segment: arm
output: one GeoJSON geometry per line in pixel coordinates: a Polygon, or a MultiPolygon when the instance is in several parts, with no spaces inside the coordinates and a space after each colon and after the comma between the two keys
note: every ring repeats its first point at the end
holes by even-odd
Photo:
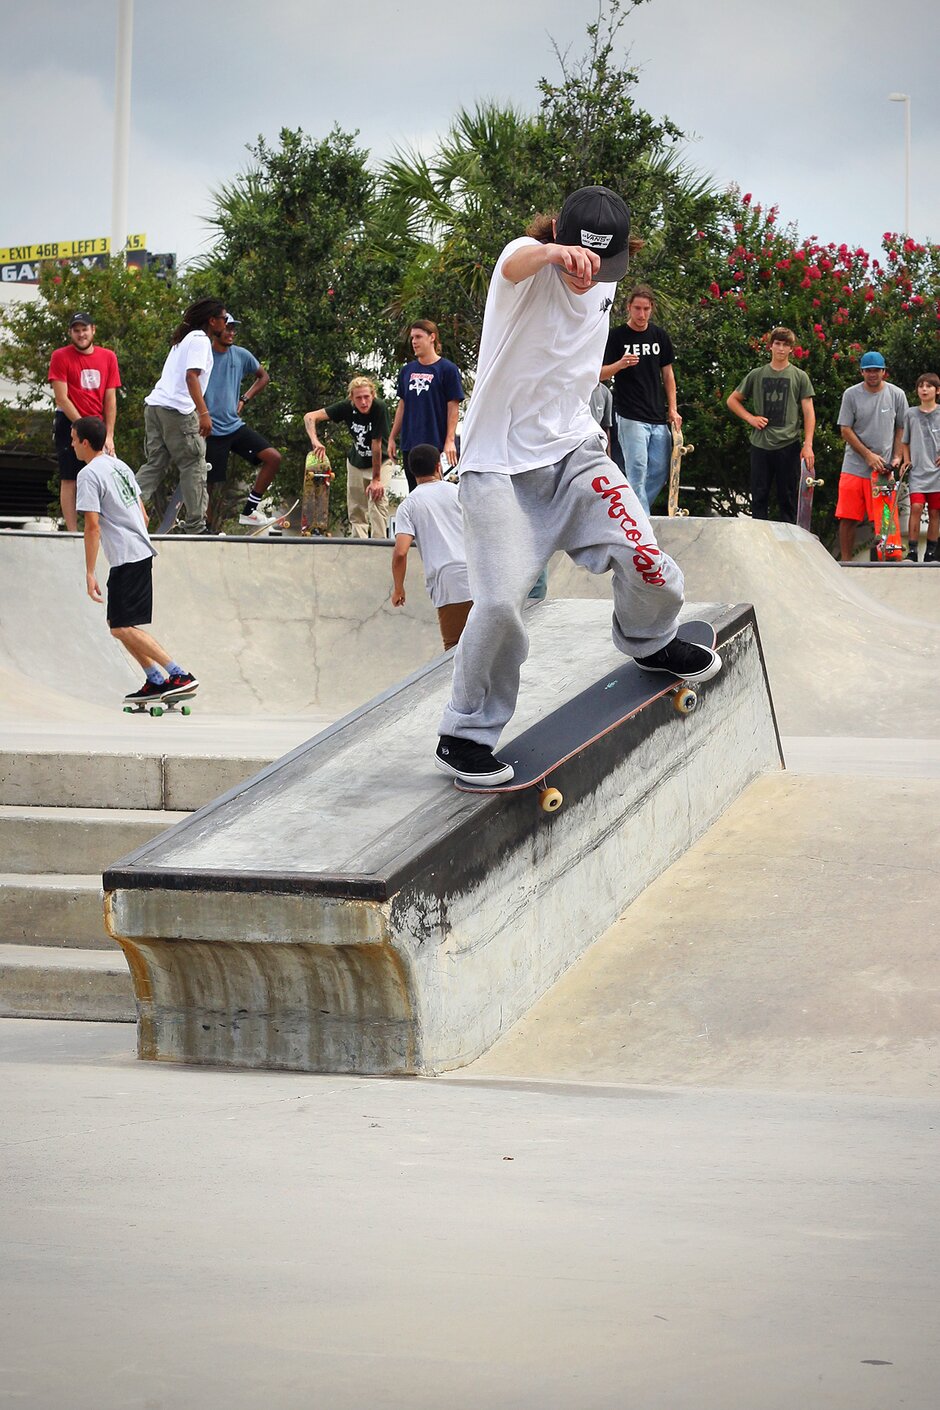
{"type": "Polygon", "coordinates": [[[106,439],[104,449],[107,454],[114,455],[114,433],[116,421],[116,389],[112,387],[105,391],[103,401],[103,417],[106,429],[106,439]]]}
{"type": "Polygon", "coordinates": [[[324,408],[309,412],[304,415],[304,425],[311,443],[312,449],[322,463],[327,463],[327,454],[325,448],[317,435],[316,428],[318,424],[329,420],[328,414],[324,408]]]}
{"type": "Polygon", "coordinates": [[[896,425],[892,450],[892,467],[897,468],[901,466],[903,462],[902,440],[904,429],[903,423],[900,427],[896,425]]]}
{"type": "Polygon", "coordinates": [[[414,540],[412,535],[400,533],[396,535],[392,561],[392,567],[393,587],[391,595],[392,605],[398,607],[404,605],[406,599],[404,589],[408,552],[414,540]]]}
{"type": "Polygon", "coordinates": [[[104,601],[95,574],[95,567],[100,545],[99,514],[93,511],[84,511],[84,539],[86,578],[86,590],[89,597],[98,604],[104,601]]]}
{"type": "Polygon", "coordinates": [[[269,374],[263,367],[259,367],[256,377],[246,393],[240,398],[236,408],[236,414],[240,414],[242,408],[263,390],[268,384],[270,380],[269,374]]]}
{"type": "Polygon", "coordinates": [[[736,389],[727,399],[726,404],[733,413],[753,428],[759,430],[764,429],[768,423],[768,418],[754,415],[745,407],[742,397],[736,389]]]}
{"type": "Polygon", "coordinates": [[[67,389],[67,382],[56,380],[51,383],[56,408],[68,417],[69,421],[73,422],[79,418],[79,412],[68,396],[67,389]]]}
{"type": "Polygon", "coordinates": [[[398,403],[393,421],[391,432],[388,438],[387,446],[389,459],[394,460],[396,456],[397,442],[403,419],[404,411],[404,397],[398,403]]]}
{"type": "Polygon", "coordinates": [[[448,401],[447,406],[447,422],[445,440],[443,451],[451,468],[457,465],[458,461],[455,439],[455,435],[459,412],[460,401],[448,401]]]}
{"type": "Polygon", "coordinates": [[[199,434],[206,438],[211,434],[212,426],[210,414],[206,406],[199,380],[201,369],[187,369],[186,376],[186,384],[199,418],[199,434]]]}
{"type": "Polygon", "coordinates": [[[381,499],[384,493],[384,488],[381,478],[382,456],[382,437],[371,440],[372,464],[372,479],[367,489],[367,495],[377,502],[381,499]]]}
{"type": "Polygon", "coordinates": [[[531,277],[548,265],[555,265],[562,269],[570,276],[576,287],[576,292],[584,292],[590,287],[594,273],[598,270],[600,263],[599,255],[582,247],[551,244],[533,244],[520,246],[502,263],[501,276],[515,285],[531,277]]]}
{"type": "Polygon", "coordinates": [[[876,454],[864,445],[851,427],[840,424],[839,430],[843,440],[861,457],[871,470],[883,471],[887,469],[882,458],[876,454]]]}
{"type": "Polygon", "coordinates": [[[661,376],[667,403],[667,413],[669,421],[675,430],[680,430],[682,423],[682,418],[677,409],[677,393],[676,382],[673,365],[667,364],[661,367],[661,376]]]}
{"type": "Polygon", "coordinates": [[[807,471],[812,474],[815,467],[815,459],[813,447],[813,440],[816,422],[813,397],[806,397],[801,400],[804,438],[801,452],[807,471]]]}

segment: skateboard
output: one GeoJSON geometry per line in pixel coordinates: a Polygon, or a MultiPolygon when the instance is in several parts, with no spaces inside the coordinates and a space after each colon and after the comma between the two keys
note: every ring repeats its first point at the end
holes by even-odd
{"type": "Polygon", "coordinates": [[[678,509],[678,501],[680,489],[680,472],[682,461],[684,456],[694,451],[694,445],[690,443],[684,443],[681,427],[672,429],[672,449],[669,468],[668,495],[668,502],[667,513],[669,517],[682,517],[688,515],[688,509],[678,509]]]}
{"type": "Polygon", "coordinates": [[[153,717],[161,717],[164,713],[171,712],[179,705],[181,715],[186,716],[191,715],[191,707],[187,702],[195,697],[196,689],[183,695],[177,695],[168,700],[157,699],[123,705],[123,713],[146,713],[153,717]]]}
{"type": "MultiPolygon", "coordinates": [[[[554,812],[563,805],[563,793],[547,782],[550,775],[564,764],[582,754],[591,745],[659,699],[672,695],[675,711],[686,716],[696,708],[699,687],[664,672],[645,672],[626,659],[621,667],[570,700],[497,751],[500,758],[514,767],[514,777],[504,784],[480,785],[454,779],[457,790],[470,793],[510,793],[536,787],[540,806],[544,812],[554,812]]],[[[702,620],[681,624],[678,634],[682,639],[713,649],[716,641],[713,625],[702,620]]]]}
{"type": "Polygon", "coordinates": [[[177,486],[170,498],[160,522],[155,532],[158,535],[167,535],[171,534],[177,522],[182,504],[182,490],[177,486]]]}
{"type": "Polygon", "coordinates": [[[301,535],[307,537],[312,535],[321,536],[328,536],[330,483],[334,477],[332,470],[324,466],[315,453],[311,452],[306,456],[302,496],[301,523],[301,535]]]}
{"type": "Polygon", "coordinates": [[[277,516],[271,523],[265,524],[244,535],[251,538],[269,534],[275,529],[282,530],[287,526],[290,516],[301,502],[298,498],[287,510],[277,516]]]}
{"type": "Polygon", "coordinates": [[[811,533],[811,526],[813,499],[815,488],[823,486],[823,479],[815,477],[809,473],[805,460],[801,458],[800,463],[800,472],[797,515],[797,525],[811,533]]]}
{"type": "Polygon", "coordinates": [[[904,557],[897,507],[898,483],[892,470],[878,471],[871,471],[872,490],[872,514],[875,532],[874,557],[876,561],[901,561],[904,557]]]}

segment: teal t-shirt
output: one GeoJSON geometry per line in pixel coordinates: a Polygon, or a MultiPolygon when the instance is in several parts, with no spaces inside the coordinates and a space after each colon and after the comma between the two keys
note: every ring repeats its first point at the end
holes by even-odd
{"type": "Polygon", "coordinates": [[[736,389],[754,415],[767,417],[768,425],[760,430],[749,427],[749,437],[752,445],[764,449],[780,449],[802,439],[801,400],[814,397],[814,389],[808,374],[790,364],[778,372],[768,364],[750,371],[736,389]]]}
{"type": "Polygon", "coordinates": [[[234,434],[245,424],[236,412],[243,381],[249,374],[253,377],[257,375],[260,365],[254,355],[239,345],[233,344],[224,353],[215,352],[210,376],[204,392],[204,397],[212,422],[212,434],[217,436],[234,434]]]}

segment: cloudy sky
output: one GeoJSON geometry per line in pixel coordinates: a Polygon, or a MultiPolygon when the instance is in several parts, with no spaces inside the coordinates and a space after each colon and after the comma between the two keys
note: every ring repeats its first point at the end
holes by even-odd
{"type": "MultiPolygon", "coordinates": [[[[246,143],[290,125],[319,138],[334,124],[357,130],[377,161],[399,146],[430,146],[459,106],[487,97],[532,107],[538,77],[558,75],[551,42],[582,52],[585,27],[597,14],[596,0],[445,0],[419,6],[392,0],[329,0],[135,0],[129,228],[146,233],[150,250],[174,250],[183,261],[205,248],[212,190],[246,165],[246,143]]],[[[887,100],[893,90],[912,98],[912,234],[940,241],[940,185],[934,148],[940,121],[936,18],[930,6],[910,0],[792,0],[773,6],[753,0],[649,0],[632,14],[620,35],[642,73],[636,99],[652,113],[669,116],[698,139],[688,149],[689,160],[724,186],[734,181],[799,225],[801,234],[877,247],[883,230],[903,227],[904,105],[887,100]]],[[[5,77],[0,92],[0,247],[109,234],[116,0],[6,0],[0,12],[5,77]]]]}

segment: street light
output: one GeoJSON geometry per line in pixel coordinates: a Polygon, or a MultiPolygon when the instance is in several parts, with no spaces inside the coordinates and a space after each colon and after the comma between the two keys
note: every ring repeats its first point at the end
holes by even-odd
{"type": "Polygon", "coordinates": [[[127,236],[127,209],[133,28],[133,0],[117,0],[117,23],[114,130],[112,176],[112,196],[111,247],[112,257],[127,261],[124,253],[127,236]]]}
{"type": "Polygon", "coordinates": [[[905,104],[905,199],[904,222],[904,234],[910,236],[910,166],[911,144],[911,101],[909,95],[902,93],[890,93],[889,100],[893,102],[901,102],[905,104]]]}

